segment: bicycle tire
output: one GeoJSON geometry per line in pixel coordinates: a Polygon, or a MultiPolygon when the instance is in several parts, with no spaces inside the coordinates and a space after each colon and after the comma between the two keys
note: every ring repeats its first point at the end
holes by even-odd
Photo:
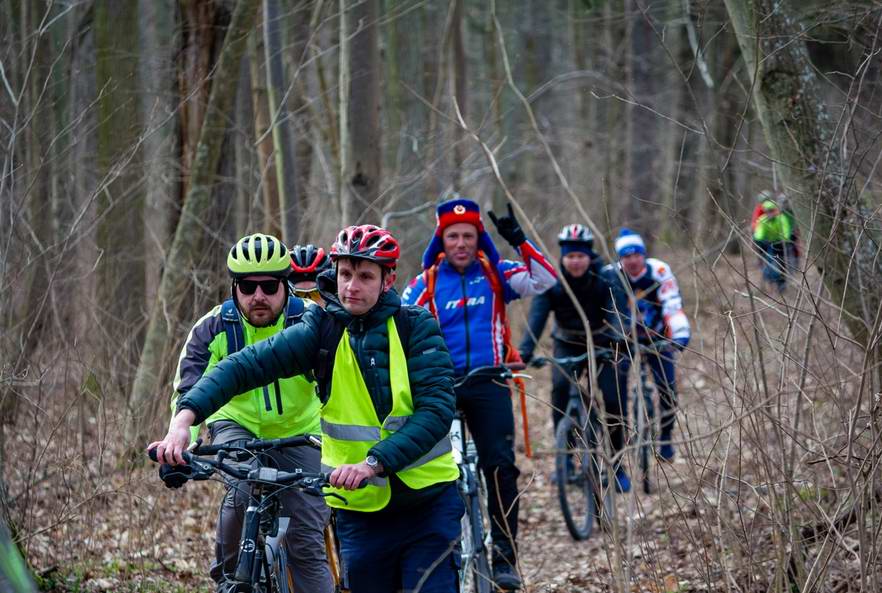
{"type": "Polygon", "coordinates": [[[483,515],[482,487],[481,478],[469,472],[470,476],[463,476],[468,482],[468,492],[463,495],[465,506],[465,512],[461,520],[462,536],[461,544],[460,589],[463,593],[470,591],[474,593],[492,593],[493,587],[487,546],[485,541],[487,532],[483,515]]]}
{"type": "Polygon", "coordinates": [[[638,463],[641,474],[642,489],[645,494],[651,494],[652,488],[650,472],[653,459],[655,455],[654,451],[655,437],[655,410],[652,388],[647,385],[645,375],[641,374],[641,384],[633,390],[633,394],[635,422],[635,431],[638,439],[637,448],[638,463]]]}
{"type": "Polygon", "coordinates": [[[587,421],[588,431],[589,454],[588,458],[591,470],[588,474],[591,491],[593,495],[594,511],[595,518],[602,531],[608,533],[612,532],[614,513],[614,488],[609,478],[615,474],[603,455],[604,429],[597,413],[593,409],[589,412],[587,421]]]}
{"type": "Polygon", "coordinates": [[[267,593],[289,593],[293,592],[293,578],[288,566],[287,555],[284,545],[280,545],[274,557],[271,569],[271,578],[268,583],[267,593]]]}
{"type": "Polygon", "coordinates": [[[590,460],[590,444],[584,433],[569,416],[564,416],[559,422],[555,436],[555,475],[558,491],[558,498],[565,524],[573,539],[579,541],[588,539],[592,534],[596,512],[595,504],[596,499],[593,493],[594,481],[590,476],[593,472],[589,466],[594,465],[590,460]]]}
{"type": "Polygon", "coordinates": [[[634,397],[635,403],[640,402],[644,402],[643,406],[635,405],[635,430],[638,442],[636,447],[643,492],[646,494],[651,494],[650,471],[650,466],[652,454],[652,438],[650,421],[648,417],[648,411],[645,405],[645,397],[641,393],[635,392],[634,397]]]}
{"type": "Polygon", "coordinates": [[[345,578],[345,570],[343,564],[339,541],[336,534],[336,528],[335,517],[332,516],[331,520],[324,530],[324,538],[327,560],[331,574],[335,593],[346,593],[350,590],[346,587],[345,578]]]}

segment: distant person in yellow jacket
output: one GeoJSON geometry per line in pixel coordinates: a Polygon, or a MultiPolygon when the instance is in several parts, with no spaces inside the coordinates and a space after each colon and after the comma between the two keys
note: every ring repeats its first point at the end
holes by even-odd
{"type": "Polygon", "coordinates": [[[765,191],[759,195],[760,200],[754,211],[752,225],[753,239],[761,254],[763,265],[763,280],[776,287],[782,294],[786,286],[786,274],[794,268],[798,256],[797,235],[795,223],[792,213],[783,209],[783,195],[772,196],[771,192],[765,191]]]}

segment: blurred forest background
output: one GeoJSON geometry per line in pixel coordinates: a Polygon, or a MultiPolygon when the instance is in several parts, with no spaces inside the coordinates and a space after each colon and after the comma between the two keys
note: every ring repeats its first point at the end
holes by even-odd
{"type": "MultiPolygon", "coordinates": [[[[229,291],[224,262],[229,244],[247,232],[272,232],[291,245],[308,241],[328,247],[341,225],[383,223],[401,240],[404,251],[399,278],[411,278],[434,226],[433,205],[459,193],[497,210],[512,199],[529,233],[557,257],[554,235],[564,223],[591,223],[604,255],[622,224],[639,230],[679,275],[697,337],[681,366],[685,401],[700,402],[683,437],[701,453],[678,479],[684,494],[660,515],[696,527],[685,537],[690,575],[673,589],[657,564],[642,572],[633,551],[658,536],[631,530],[600,558],[609,590],[626,590],[647,577],[643,590],[810,591],[880,590],[878,441],[882,264],[879,259],[882,6],[876,1],[742,0],[0,0],[0,498],[3,517],[46,588],[103,587],[96,575],[112,572],[113,585],[176,568],[153,544],[172,538],[151,515],[173,500],[140,465],[140,448],[165,429],[173,363],[191,324],[229,291]],[[748,223],[756,194],[766,188],[786,193],[794,207],[806,249],[786,300],[766,293],[758,279],[748,223]]],[[[555,579],[538,570],[526,582],[537,591],[593,590],[593,584],[555,579]]],[[[632,519],[642,512],[634,499],[622,513],[632,519]]],[[[204,509],[199,532],[214,529],[204,509]]],[[[533,387],[546,400],[544,378],[533,387]]]]}

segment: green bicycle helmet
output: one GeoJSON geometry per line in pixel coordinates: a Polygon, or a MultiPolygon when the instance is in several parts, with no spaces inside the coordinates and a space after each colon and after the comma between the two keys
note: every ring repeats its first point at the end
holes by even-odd
{"type": "Polygon", "coordinates": [[[282,278],[287,278],[291,271],[291,258],[287,248],[281,241],[274,236],[257,233],[242,238],[234,244],[230,250],[227,260],[227,266],[230,274],[234,279],[254,275],[267,275],[282,278]]]}

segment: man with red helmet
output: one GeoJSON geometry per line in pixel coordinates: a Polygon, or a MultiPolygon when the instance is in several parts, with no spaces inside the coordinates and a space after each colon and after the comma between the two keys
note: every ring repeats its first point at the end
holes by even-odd
{"type": "MultiPolygon", "coordinates": [[[[468,199],[454,199],[438,205],[436,231],[423,256],[423,273],[413,279],[401,297],[405,303],[423,306],[432,312],[438,320],[451,354],[457,375],[463,375],[480,366],[493,366],[519,361],[518,351],[512,346],[505,306],[512,300],[539,294],[554,284],[556,277],[553,267],[525,236],[509,205],[508,216],[489,215],[499,233],[521,256],[522,262],[501,259],[489,234],[485,229],[478,204],[468,199]]],[[[464,411],[469,430],[473,436],[488,489],[488,505],[493,543],[493,577],[496,587],[505,590],[520,589],[521,581],[517,571],[516,544],[518,525],[519,494],[517,486],[519,471],[515,463],[514,438],[514,414],[508,387],[488,379],[475,381],[457,389],[457,406],[464,411]]]]}
{"type": "Polygon", "coordinates": [[[425,309],[403,306],[393,286],[400,249],[390,232],[372,225],[351,226],[340,232],[330,254],[336,269],[319,275],[317,282],[328,307],[309,307],[300,323],[268,341],[244,349],[218,364],[214,372],[196,383],[178,403],[178,412],[164,441],[151,443],[160,459],[172,464],[182,464],[181,451],[189,444],[189,427],[212,413],[236,393],[277,378],[311,372],[315,376],[321,401],[322,463],[331,473],[330,482],[347,503],[329,497],[328,505],[337,507],[337,528],[351,592],[356,593],[411,591],[451,593],[457,590],[456,557],[463,505],[455,486],[458,475],[447,434],[454,412],[453,365],[437,323],[425,309]]]}
{"type": "Polygon", "coordinates": [[[324,249],[311,244],[305,245],[295,245],[290,251],[292,271],[288,279],[293,293],[299,297],[312,300],[323,307],[325,303],[320,295],[317,283],[317,275],[331,268],[331,259],[324,249]]]}

